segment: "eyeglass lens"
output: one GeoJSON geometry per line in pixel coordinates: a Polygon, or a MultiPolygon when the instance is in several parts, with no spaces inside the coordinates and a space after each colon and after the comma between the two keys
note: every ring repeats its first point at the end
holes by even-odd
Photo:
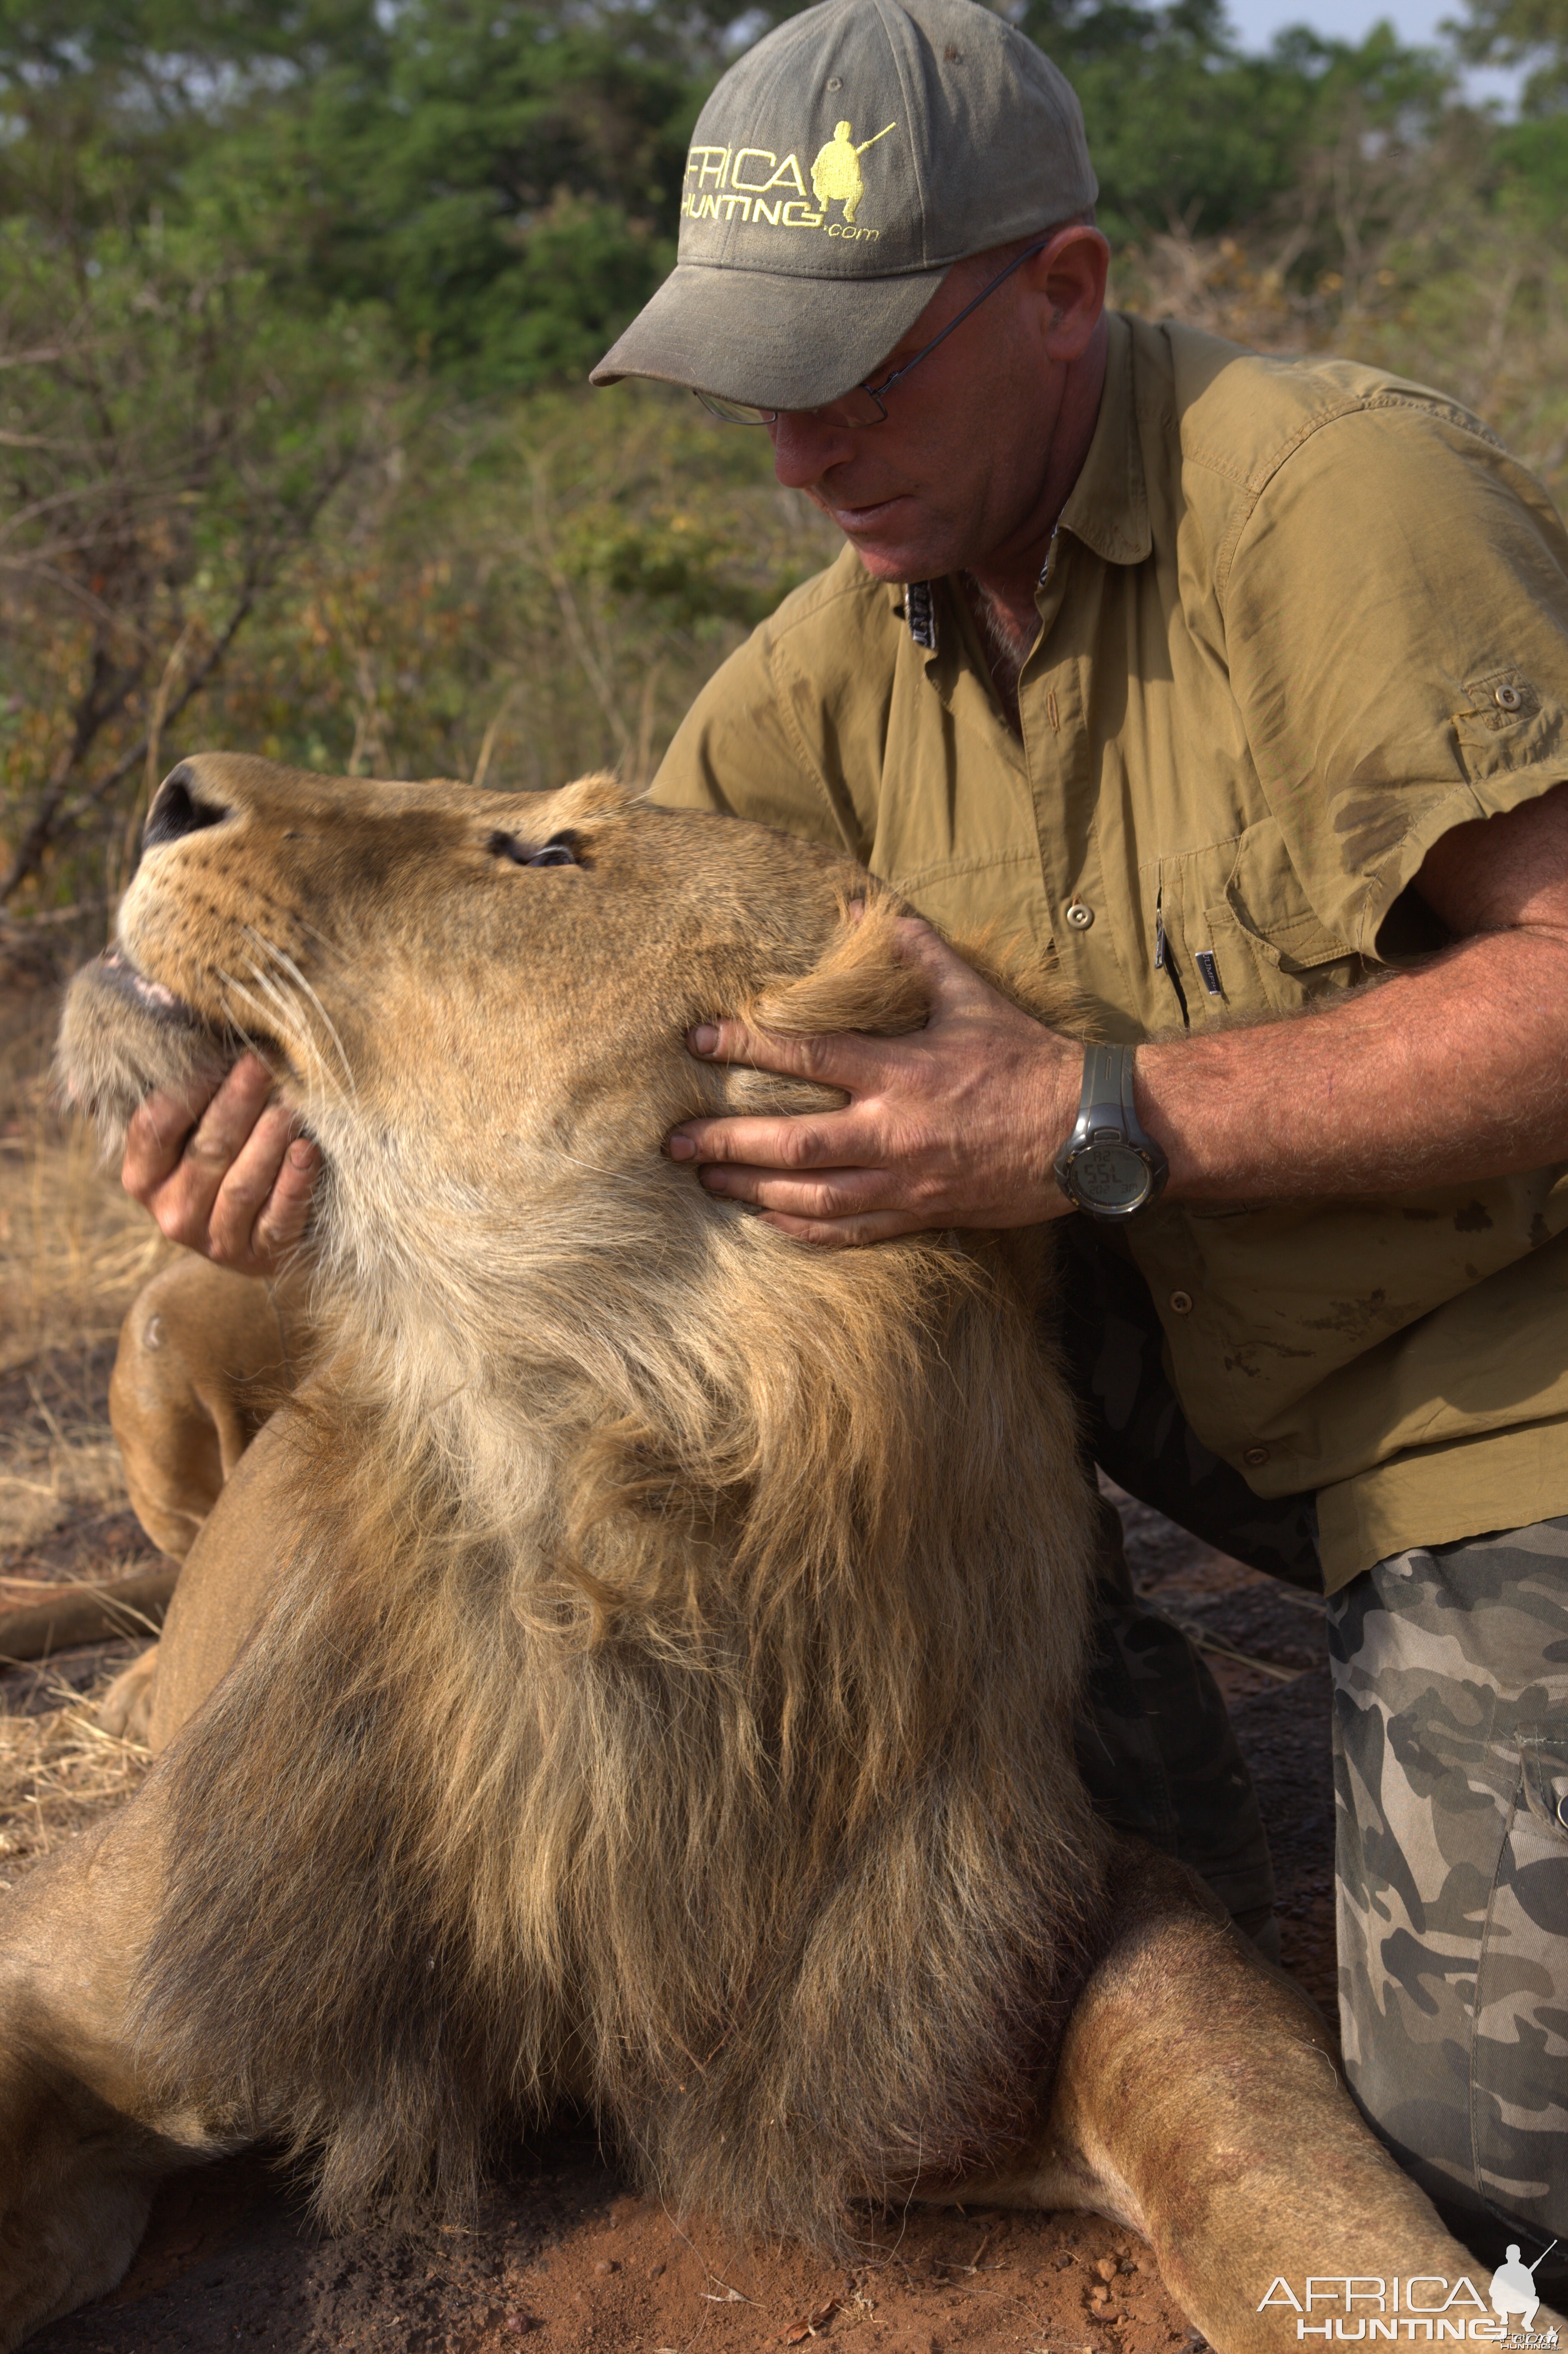
{"type": "MultiPolygon", "coordinates": [[[[1049,239],[1042,239],[1016,256],[926,345],[874,388],[863,383],[832,402],[796,413],[808,414],[830,425],[863,427],[880,422],[887,413],[880,395],[909,374],[1025,262],[1044,249],[1049,239]]],[[[712,415],[726,422],[772,425],[781,411],[757,407],[694,389],[694,396],[712,415]]]]}
{"type": "MultiPolygon", "coordinates": [[[[886,413],[880,401],[863,387],[855,387],[840,398],[804,412],[831,426],[863,427],[879,422],[886,413]]],[[[727,423],[770,426],[780,413],[776,409],[760,408],[697,391],[694,398],[715,417],[727,423]]]]}

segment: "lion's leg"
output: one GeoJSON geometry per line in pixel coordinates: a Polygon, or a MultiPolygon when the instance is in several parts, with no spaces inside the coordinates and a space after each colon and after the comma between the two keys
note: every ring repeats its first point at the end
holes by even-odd
{"type": "Polygon", "coordinates": [[[97,1720],[102,1730],[118,1738],[146,1744],[150,1742],[153,1702],[155,1689],[160,1644],[153,1644],[132,1659],[111,1682],[97,1707],[97,1720]]]}
{"type": "MultiPolygon", "coordinates": [[[[270,1285],[231,1275],[201,1259],[182,1256],[146,1284],[123,1322],[111,1384],[110,1407],[132,1506],[152,1540],[176,1562],[184,1562],[267,1413],[294,1386],[307,1324],[302,1284],[270,1285]]],[[[136,1739],[150,1737],[163,1645],[135,1659],[111,1686],[99,1710],[104,1728],[136,1739]]],[[[79,1619],[85,1609],[92,1623],[69,1639],[94,1640],[111,1628],[116,1594],[107,1589],[71,1597],[79,1619]]],[[[158,1600],[163,1607],[175,1589],[172,1575],[158,1600]]]]}
{"type": "Polygon", "coordinates": [[[42,2325],[115,2285],[139,2244],[156,2180],[175,2168],[236,2145],[236,2136],[220,2140],[194,2115],[158,2093],[150,2073],[154,2059],[128,2031],[128,1996],[159,1883],[160,1793],[155,1780],[107,1823],[73,1841],[5,1898],[0,1964],[0,2354],[5,2354],[42,2325]]]}
{"type": "Polygon", "coordinates": [[[1151,2242],[1167,2285],[1182,2308],[1221,2354],[1283,2353],[1297,2317],[1282,2298],[1262,2314],[1256,2309],[1281,2277],[1301,2296],[1306,2276],[1371,2279],[1428,2274],[1457,2284],[1475,2264],[1365,2126],[1342,2084],[1328,2033],[1314,2009],[1227,1924],[1192,1875],[1141,1848],[1106,1950],[1070,2019],[1041,2141],[1033,2162],[1004,2180],[964,2187],[965,2201],[1094,2210],[1125,2224],[1151,2242]]]}
{"type": "MultiPolygon", "coordinates": [[[[220,1490],[262,1421],[294,1386],[307,1327],[303,1285],[268,1285],[231,1275],[186,1255],[165,1267],[145,1286],[124,1320],[111,1383],[110,1408],[133,1509],[152,1541],[171,1559],[166,1565],[103,1585],[62,1587],[37,1605],[0,1614],[0,1658],[23,1660],[145,1629],[161,1618],[176,1584],[177,1571],[220,1490]]],[[[150,1670],[141,1659],[110,1689],[103,1721],[117,1730],[135,1732],[150,1670]]]]}
{"type": "Polygon", "coordinates": [[[294,1387],[306,1319],[300,1286],[270,1285],[235,1275],[186,1254],[162,1269],[142,1290],[124,1320],[111,1383],[110,1411],[133,1509],[154,1543],[176,1561],[184,1560],[220,1490],[263,1420],[294,1387]]]}
{"type": "Polygon", "coordinates": [[[268,1602],[285,1561],[297,1520],[300,1490],[299,1422],[291,1408],[284,1406],[266,1424],[242,1456],[190,1550],[167,1614],[147,1716],[147,1736],[155,1753],[166,1745],[234,1663],[268,1602]]]}

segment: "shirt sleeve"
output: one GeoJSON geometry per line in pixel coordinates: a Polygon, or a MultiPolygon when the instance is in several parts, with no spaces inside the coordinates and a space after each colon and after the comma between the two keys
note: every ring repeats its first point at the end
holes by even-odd
{"type": "Polygon", "coordinates": [[[1568,535],[1543,492],[1475,421],[1411,389],[1329,420],[1296,444],[1264,485],[1238,535],[1224,591],[1230,674],[1256,767],[1301,883],[1323,925],[1363,956],[1377,958],[1381,929],[1433,844],[1455,826],[1513,808],[1568,779],[1568,535]]]}
{"type": "Polygon", "coordinates": [[[866,684],[892,671],[885,642],[892,621],[890,593],[869,581],[850,548],[836,564],[796,591],[726,661],[698,695],[676,733],[651,787],[651,799],[665,806],[715,811],[759,822],[865,861],[874,835],[884,759],[886,693],[866,684]]]}
{"type": "Polygon", "coordinates": [[[651,799],[666,807],[710,811],[737,816],[839,849],[850,848],[808,751],[787,722],[775,676],[767,623],[725,662],[695,700],[672,741],[651,787],[651,799]]]}

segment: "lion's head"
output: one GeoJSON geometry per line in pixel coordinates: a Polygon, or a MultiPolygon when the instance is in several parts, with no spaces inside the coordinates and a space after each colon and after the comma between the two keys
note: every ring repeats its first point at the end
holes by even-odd
{"type": "Polygon", "coordinates": [[[329,2197],[343,2204],[385,2175],[464,2166],[497,2115],[571,2081],[612,2116],[667,2191],[773,2229],[831,2231],[845,2200],[964,2159],[1022,2121],[1094,1877],[1092,1837],[1070,1753],[1091,1541],[1070,1411],[1037,1331],[1038,1251],[1027,1241],[930,1236],[845,1255],[807,1250],[700,1188],[660,1151],[669,1128],[694,1112],[821,1099],[811,1088],[695,1063],[683,1043],[694,1020],[732,1009],[773,1030],[909,1029],[922,1018],[919,980],[892,952],[893,900],[851,863],[748,825],[649,808],[602,779],[546,796],[321,779],[234,757],[185,761],[159,791],[112,951],[73,984],[61,1048],[69,1086],[113,1139],[144,1090],[256,1045],[323,1147],[325,1172],[313,1243],[329,1340],[312,1387],[296,1575],[243,1661],[166,1759],[176,1820],[173,1898],[147,1978],[148,2027],[218,2112],[249,2086],[277,2130],[324,2148],[329,2197]]]}

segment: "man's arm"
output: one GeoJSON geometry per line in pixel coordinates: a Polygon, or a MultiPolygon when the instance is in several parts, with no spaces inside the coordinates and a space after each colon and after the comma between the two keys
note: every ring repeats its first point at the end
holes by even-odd
{"type": "MultiPolygon", "coordinates": [[[[1137,1109],[1171,1160],[1170,1197],[1214,1204],[1372,1195],[1517,1172],[1568,1159],[1568,785],[1509,811],[1453,829],[1428,852],[1414,885],[1457,943],[1427,963],[1319,1013],[1139,1049],[1137,1109]]],[[[826,1116],[687,1122],[670,1141],[673,1157],[697,1161],[708,1190],[758,1204],[776,1225],[818,1243],[856,1244],[950,1225],[1010,1227],[1066,1213],[1050,1168],[1076,1116],[1082,1048],[1028,1019],[985,985],[923,925],[909,923],[904,938],[933,981],[933,1016],[925,1032],[896,1041],[850,1038],[793,1043],[753,1038],[729,1020],[693,1034],[694,1050],[845,1087],[851,1105],[826,1116]]]]}

